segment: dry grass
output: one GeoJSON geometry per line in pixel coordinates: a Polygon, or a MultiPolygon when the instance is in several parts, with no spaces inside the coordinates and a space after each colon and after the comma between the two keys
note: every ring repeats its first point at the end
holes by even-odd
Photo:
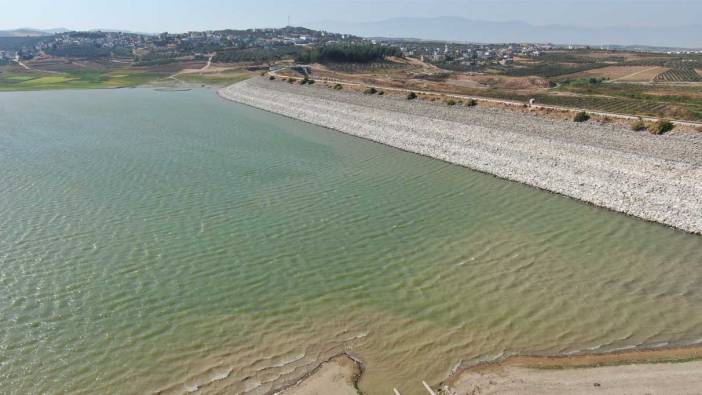
{"type": "MultiPolygon", "coordinates": [[[[63,58],[46,57],[25,62],[31,68],[50,72],[69,73],[67,72],[79,71],[87,69],[94,70],[105,70],[110,69],[106,65],[98,62],[80,61],[71,61],[63,58]]],[[[115,68],[119,65],[115,63],[115,68]]]]}
{"type": "Polygon", "coordinates": [[[609,67],[600,68],[567,75],[568,78],[606,78],[612,81],[631,82],[649,82],[659,74],[670,69],[663,67],[639,66],[607,66],[609,67]]]}
{"type": "Polygon", "coordinates": [[[623,57],[626,61],[639,59],[648,58],[652,57],[649,54],[634,52],[613,51],[601,50],[593,50],[584,55],[589,58],[595,58],[599,59],[608,58],[613,56],[618,57],[623,57]]]}
{"type": "Polygon", "coordinates": [[[642,131],[646,129],[647,127],[644,121],[640,118],[639,119],[633,122],[630,127],[632,131],[642,131]]]}
{"type": "Polygon", "coordinates": [[[226,86],[252,77],[256,75],[255,73],[244,71],[246,70],[232,70],[227,72],[207,73],[190,73],[178,75],[178,79],[186,82],[214,86],[226,86]]]}
{"type": "Polygon", "coordinates": [[[494,75],[471,75],[459,74],[452,78],[448,79],[445,83],[449,84],[460,85],[468,87],[487,88],[497,88],[514,90],[537,89],[549,88],[549,83],[547,79],[540,77],[517,77],[494,75]]]}
{"type": "Polygon", "coordinates": [[[654,123],[649,124],[648,129],[651,134],[659,135],[664,134],[674,129],[675,125],[670,122],[670,121],[665,119],[661,119],[654,123]]]}

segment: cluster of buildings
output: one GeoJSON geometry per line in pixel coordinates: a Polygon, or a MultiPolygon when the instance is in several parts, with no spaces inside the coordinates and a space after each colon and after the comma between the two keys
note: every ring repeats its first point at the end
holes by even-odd
{"type": "Polygon", "coordinates": [[[19,59],[19,55],[18,57],[17,51],[12,51],[0,50],[0,65],[4,64],[8,64],[14,61],[20,60],[19,59]]]}
{"type": "Polygon", "coordinates": [[[399,46],[404,56],[419,58],[427,62],[472,67],[488,66],[492,64],[511,65],[515,56],[528,57],[539,57],[547,50],[552,49],[552,45],[530,44],[468,44],[431,42],[389,41],[376,42],[349,35],[319,31],[298,27],[238,30],[198,31],[183,33],[164,33],[153,35],[118,32],[103,32],[99,31],[59,33],[51,36],[39,37],[16,51],[0,51],[0,60],[30,59],[40,54],[82,57],[100,56],[129,57],[138,60],[150,60],[191,56],[201,56],[225,49],[235,49],[258,48],[267,49],[291,46],[318,46],[334,43],[369,43],[399,46]]]}
{"type": "Polygon", "coordinates": [[[93,46],[105,48],[113,48],[120,47],[135,48],[146,41],[145,36],[134,34],[118,32],[71,32],[67,33],[63,33],[52,36],[49,40],[39,42],[34,48],[42,50],[50,48],[74,46],[93,46]]]}
{"type": "Polygon", "coordinates": [[[554,47],[550,44],[469,44],[433,43],[419,42],[413,43],[404,42],[399,43],[403,56],[416,57],[426,62],[441,64],[455,64],[467,66],[483,66],[491,64],[500,64],[505,66],[513,63],[515,56],[528,57],[540,57],[546,51],[554,47]]]}
{"type": "Polygon", "coordinates": [[[119,48],[121,53],[130,53],[141,45],[146,41],[146,36],[136,34],[117,32],[66,32],[47,36],[35,37],[26,39],[27,42],[19,48],[13,51],[5,51],[5,57],[15,57],[18,59],[31,59],[42,53],[49,53],[68,48],[90,48],[110,50],[119,48]]]}
{"type": "Polygon", "coordinates": [[[0,62],[9,62],[21,59],[31,59],[40,54],[84,58],[109,56],[132,59],[136,62],[158,62],[164,59],[201,57],[222,50],[232,50],[253,48],[270,49],[294,46],[319,46],[335,43],[368,43],[399,46],[404,56],[418,58],[426,62],[469,69],[495,65],[510,66],[516,57],[539,57],[554,47],[549,44],[472,44],[395,40],[367,40],[356,36],[320,31],[299,27],[276,28],[237,30],[197,31],[182,33],[164,33],[152,35],[120,32],[67,32],[33,39],[17,51],[0,51],[0,62]]]}
{"type": "Polygon", "coordinates": [[[19,56],[24,59],[30,59],[41,53],[58,53],[62,50],[73,48],[93,48],[114,51],[123,56],[133,56],[137,57],[153,55],[183,56],[210,53],[219,49],[232,48],[273,48],[283,46],[317,45],[336,42],[355,42],[364,40],[357,37],[296,27],[280,28],[237,30],[206,31],[182,33],[164,33],[152,35],[117,32],[67,32],[39,38],[33,42],[12,53],[3,55],[9,57],[19,56]]]}
{"type": "Polygon", "coordinates": [[[208,45],[249,48],[249,47],[270,48],[278,46],[301,45],[310,45],[351,40],[356,39],[352,36],[313,30],[299,27],[287,27],[285,28],[273,28],[259,29],[192,32],[184,34],[172,34],[164,33],[158,36],[162,40],[172,41],[181,44],[188,44],[196,46],[208,45]]]}

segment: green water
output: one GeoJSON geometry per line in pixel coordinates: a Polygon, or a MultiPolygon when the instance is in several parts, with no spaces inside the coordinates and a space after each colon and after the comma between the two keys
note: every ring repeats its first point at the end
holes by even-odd
{"type": "Polygon", "coordinates": [[[0,392],[14,394],[53,393],[181,393],[189,391],[260,394],[297,379],[331,356],[345,350],[362,359],[367,369],[360,386],[370,394],[389,394],[394,386],[406,394],[424,394],[420,380],[437,383],[456,366],[511,353],[554,354],[702,343],[702,239],[523,186],[221,100],[211,91],[165,92],[139,90],[0,93],[0,392]]]}

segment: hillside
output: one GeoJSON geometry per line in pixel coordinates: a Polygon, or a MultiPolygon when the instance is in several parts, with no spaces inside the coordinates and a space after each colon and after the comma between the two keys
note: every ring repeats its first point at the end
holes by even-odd
{"type": "Polygon", "coordinates": [[[437,17],[433,18],[393,18],[371,22],[356,22],[324,21],[306,24],[311,28],[322,29],[332,29],[339,32],[369,37],[407,37],[431,40],[446,40],[466,42],[498,43],[507,42],[553,42],[561,44],[616,45],[639,45],[688,48],[702,48],[702,26],[638,27],[621,26],[602,28],[593,28],[565,25],[553,25],[539,26],[517,21],[499,22],[480,20],[471,20],[459,17],[437,17]]]}

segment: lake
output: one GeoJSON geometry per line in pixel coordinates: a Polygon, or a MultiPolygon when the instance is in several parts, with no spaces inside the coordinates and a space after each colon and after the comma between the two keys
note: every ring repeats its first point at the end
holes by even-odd
{"type": "Polygon", "coordinates": [[[298,379],[332,356],[345,351],[361,359],[367,368],[359,385],[369,394],[388,394],[395,386],[405,394],[425,394],[420,382],[438,383],[456,366],[516,353],[544,355],[690,345],[702,342],[702,238],[588,205],[557,195],[222,100],[213,91],[165,92],[146,89],[1,93],[0,98],[0,380],[4,393],[181,393],[192,391],[261,394],[298,379]]]}

